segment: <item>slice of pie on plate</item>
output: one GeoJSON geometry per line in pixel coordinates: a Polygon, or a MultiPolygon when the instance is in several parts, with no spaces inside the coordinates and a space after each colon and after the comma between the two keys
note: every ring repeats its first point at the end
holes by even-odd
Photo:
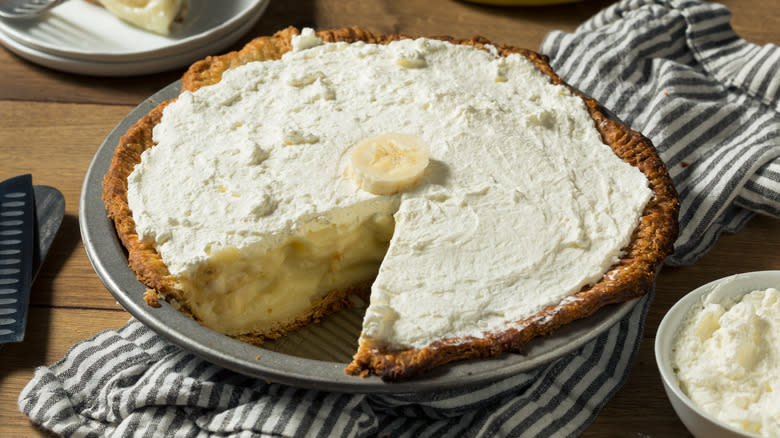
{"type": "Polygon", "coordinates": [[[545,335],[608,304],[628,301],[646,293],[676,237],[678,200],[666,169],[648,138],[605,116],[597,102],[569,88],[552,70],[544,57],[528,50],[493,44],[484,39],[418,38],[378,35],[356,27],[318,32],[289,29],[253,40],[239,51],[198,61],[183,76],[180,96],[155,108],[122,136],[104,182],[104,201],[139,279],[149,287],[148,302],[162,298],[214,330],[254,344],[275,338],[349,305],[352,293],[369,298],[358,349],[346,372],[377,375],[389,380],[405,379],[450,361],[494,356],[519,349],[536,336],[545,335]]]}
{"type": "Polygon", "coordinates": [[[163,35],[169,35],[174,24],[183,19],[183,15],[187,8],[189,2],[185,0],[84,0],[103,7],[108,11],[122,20],[139,28],[163,35]]]}

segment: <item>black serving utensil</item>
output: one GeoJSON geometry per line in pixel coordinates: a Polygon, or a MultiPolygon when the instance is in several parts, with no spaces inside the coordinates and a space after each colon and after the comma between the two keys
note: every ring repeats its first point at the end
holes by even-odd
{"type": "Polygon", "coordinates": [[[52,187],[32,185],[32,176],[28,174],[15,177],[0,183],[0,343],[11,342],[19,342],[24,338],[31,286],[49,249],[63,218],[64,212],[64,199],[61,193],[52,187]]]}

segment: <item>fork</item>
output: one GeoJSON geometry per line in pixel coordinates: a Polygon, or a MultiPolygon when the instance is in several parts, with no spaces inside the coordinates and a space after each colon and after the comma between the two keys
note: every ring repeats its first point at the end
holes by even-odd
{"type": "Polygon", "coordinates": [[[15,18],[31,18],[41,15],[50,9],[65,1],[66,0],[0,0],[0,17],[12,19],[15,18]]]}

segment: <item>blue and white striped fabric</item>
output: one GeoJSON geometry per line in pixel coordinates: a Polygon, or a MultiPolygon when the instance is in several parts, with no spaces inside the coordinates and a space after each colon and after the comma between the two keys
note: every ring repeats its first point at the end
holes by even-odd
{"type": "Polygon", "coordinates": [[[541,51],[550,56],[552,66],[563,78],[586,94],[591,95],[625,122],[652,140],[668,167],[681,198],[681,234],[675,246],[675,254],[666,262],[678,265],[691,263],[710,249],[722,231],[734,232],[740,229],[755,212],[780,216],[780,50],[776,45],[757,46],[740,39],[730,27],[730,12],[721,5],[697,1],[636,0],[620,2],[602,11],[584,24],[574,34],[550,33],[542,44],[541,51]]]}
{"type": "MultiPolygon", "coordinates": [[[[652,298],[649,294],[620,323],[576,352],[534,371],[492,383],[445,392],[386,395],[332,393],[296,388],[246,377],[210,364],[169,343],[135,320],[118,331],[109,330],[74,346],[61,361],[49,367],[41,367],[19,397],[19,409],[43,427],[66,436],[344,436],[441,437],[510,436],[514,437],[577,436],[626,380],[641,338],[644,318],[652,298]]],[[[729,26],[729,12],[720,5],[695,1],[636,0],[619,2],[596,15],[572,34],[551,32],[541,47],[563,79],[603,103],[634,129],[641,131],[655,143],[668,166],[682,198],[681,232],[671,264],[691,263],[708,250],[722,231],[736,231],[756,212],[777,216],[780,212],[780,80],[780,49],[774,46],[757,47],[738,38],[729,26]]]]}
{"type": "Polygon", "coordinates": [[[251,378],[211,364],[169,343],[135,319],[118,331],[108,330],[76,345],[55,366],[39,368],[19,399],[20,409],[42,426],[64,436],[171,436],[194,437],[219,436],[254,437],[399,437],[540,436],[563,436],[576,434],[591,421],[603,403],[611,397],[627,375],[641,336],[643,317],[650,299],[644,298],[630,315],[605,335],[573,354],[549,366],[490,384],[460,388],[449,392],[385,395],[335,393],[302,389],[251,378]]]}

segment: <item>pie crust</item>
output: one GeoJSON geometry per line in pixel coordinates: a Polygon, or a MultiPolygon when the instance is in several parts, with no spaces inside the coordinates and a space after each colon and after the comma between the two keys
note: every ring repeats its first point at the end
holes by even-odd
{"type": "MultiPolygon", "coordinates": [[[[647,205],[620,261],[609,269],[596,284],[583,288],[580,292],[502,331],[490,333],[482,338],[452,338],[439,340],[422,349],[394,350],[362,339],[353,361],[346,369],[347,373],[364,375],[375,374],[387,380],[407,379],[448,362],[467,359],[493,357],[507,351],[519,351],[534,337],[553,334],[556,329],[578,319],[587,317],[606,305],[631,300],[648,292],[665,257],[672,252],[678,229],[677,217],[679,206],[677,195],[665,166],[649,140],[621,123],[606,116],[596,101],[583,95],[565,84],[549,65],[546,57],[529,50],[494,44],[480,36],[466,41],[449,37],[430,37],[487,50],[486,45],[492,44],[503,57],[515,52],[527,58],[554,83],[566,86],[582,98],[604,142],[624,161],[638,168],[647,178],[654,195],[647,205]]],[[[145,150],[154,146],[152,131],[170,100],[160,104],[132,126],[120,140],[103,183],[103,196],[109,217],[113,220],[119,237],[128,251],[128,262],[140,281],[150,288],[146,295],[147,302],[154,306],[160,297],[194,318],[187,305],[186,292],[180,290],[155,248],[138,237],[127,199],[127,178],[145,150]]],[[[292,48],[291,38],[299,33],[297,29],[290,27],[271,36],[255,38],[240,50],[220,56],[211,56],[193,64],[182,77],[182,89],[190,91],[219,82],[223,72],[249,62],[276,59],[292,48]]],[[[350,305],[349,295],[357,293],[367,296],[371,285],[361,284],[347,290],[333,291],[314,305],[311,311],[292,320],[280,321],[273,329],[263,333],[247,333],[233,336],[248,343],[261,344],[266,339],[272,339],[350,305]]],[[[316,32],[323,41],[363,42],[381,44],[410,37],[396,34],[388,35],[375,34],[357,27],[316,32]]]]}

